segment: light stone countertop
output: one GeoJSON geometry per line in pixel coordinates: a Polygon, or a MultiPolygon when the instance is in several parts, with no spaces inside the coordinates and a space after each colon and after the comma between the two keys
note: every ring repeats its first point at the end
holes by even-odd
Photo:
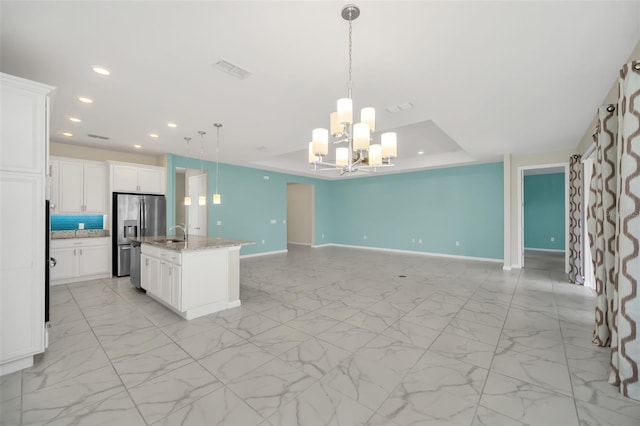
{"type": "Polygon", "coordinates": [[[253,241],[237,240],[230,239],[219,237],[189,236],[187,241],[183,241],[181,236],[172,235],[168,236],[140,237],[130,238],[130,240],[148,244],[157,247],[179,251],[186,251],[212,249],[255,244],[253,241]],[[166,240],[180,240],[176,242],[166,240]]]}
{"type": "Polygon", "coordinates": [[[50,232],[51,239],[60,239],[83,238],[92,238],[109,237],[110,235],[109,230],[102,229],[100,230],[63,230],[59,231],[55,230],[50,232]]]}

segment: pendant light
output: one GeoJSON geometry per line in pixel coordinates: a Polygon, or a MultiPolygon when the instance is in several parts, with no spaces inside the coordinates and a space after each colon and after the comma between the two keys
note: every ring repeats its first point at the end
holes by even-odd
{"type": "MultiPolygon", "coordinates": [[[[189,144],[192,138],[188,137],[184,137],[184,139],[186,142],[186,146],[187,158],[189,158],[189,144]]],[[[185,206],[191,206],[191,197],[187,195],[185,195],[184,200],[183,202],[185,206]]]]}
{"type": "Polygon", "coordinates": [[[218,191],[219,169],[219,149],[220,133],[220,129],[223,125],[220,123],[214,123],[217,132],[216,151],[216,168],[215,187],[215,191],[213,195],[213,204],[221,204],[221,195],[218,191]]]}
{"type": "MultiPolygon", "coordinates": [[[[201,175],[204,174],[203,169],[203,161],[204,153],[203,136],[207,133],[204,131],[198,131],[198,135],[199,133],[201,137],[201,148],[200,152],[201,168],[201,175]]],[[[202,206],[206,205],[206,194],[200,194],[198,198],[198,205],[202,206]]]]}

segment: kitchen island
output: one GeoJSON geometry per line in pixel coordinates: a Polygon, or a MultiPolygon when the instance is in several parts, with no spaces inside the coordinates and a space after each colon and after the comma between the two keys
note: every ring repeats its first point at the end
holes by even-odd
{"type": "Polygon", "coordinates": [[[217,237],[189,236],[186,241],[176,236],[133,237],[131,240],[141,243],[141,286],[149,296],[173,310],[187,320],[196,318],[230,308],[240,306],[239,291],[239,254],[241,246],[255,244],[250,241],[234,240],[217,237]]]}

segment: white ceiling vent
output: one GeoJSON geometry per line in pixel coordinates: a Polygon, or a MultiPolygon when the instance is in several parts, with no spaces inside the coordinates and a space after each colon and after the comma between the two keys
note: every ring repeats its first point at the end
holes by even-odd
{"type": "Polygon", "coordinates": [[[404,103],[387,107],[386,110],[391,113],[394,113],[410,109],[411,109],[415,106],[410,102],[406,102],[404,103]]]}
{"type": "Polygon", "coordinates": [[[89,137],[98,139],[103,140],[107,140],[111,139],[109,137],[93,134],[88,134],[87,136],[89,137]]]}
{"type": "Polygon", "coordinates": [[[221,71],[231,75],[239,79],[245,79],[251,75],[249,72],[223,59],[219,59],[214,65],[215,68],[221,71]]]}

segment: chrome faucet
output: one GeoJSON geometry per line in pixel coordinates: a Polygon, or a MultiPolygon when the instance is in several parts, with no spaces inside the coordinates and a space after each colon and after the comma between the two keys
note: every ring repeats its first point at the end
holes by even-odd
{"type": "Polygon", "coordinates": [[[179,229],[183,231],[183,240],[186,241],[188,240],[188,234],[187,229],[184,223],[182,223],[177,225],[169,227],[169,231],[176,230],[174,229],[179,229]]]}

